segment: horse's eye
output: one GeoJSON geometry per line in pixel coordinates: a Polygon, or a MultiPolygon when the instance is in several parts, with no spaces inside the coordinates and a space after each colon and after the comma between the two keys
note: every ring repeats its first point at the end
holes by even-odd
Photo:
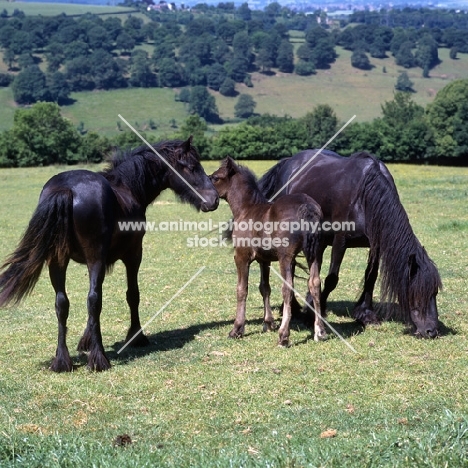
{"type": "Polygon", "coordinates": [[[219,177],[215,175],[213,175],[212,174],[211,179],[213,182],[217,182],[219,179],[219,177]]]}

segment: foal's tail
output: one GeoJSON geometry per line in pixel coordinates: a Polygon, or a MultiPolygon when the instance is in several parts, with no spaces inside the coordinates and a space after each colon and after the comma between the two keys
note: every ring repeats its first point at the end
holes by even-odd
{"type": "Polygon", "coordinates": [[[321,222],[323,217],[321,207],[316,203],[308,203],[300,206],[298,212],[299,219],[303,220],[309,223],[309,228],[304,239],[303,250],[309,267],[309,269],[313,261],[317,259],[319,253],[321,237],[321,222]]]}
{"type": "Polygon", "coordinates": [[[0,307],[5,306],[11,303],[18,304],[21,299],[32,291],[40,276],[44,262],[49,262],[53,259],[62,265],[69,259],[69,235],[72,224],[72,193],[68,189],[55,192],[40,202],[34,213],[24,234],[17,248],[6,260],[0,269],[4,271],[0,275],[0,307]]]}

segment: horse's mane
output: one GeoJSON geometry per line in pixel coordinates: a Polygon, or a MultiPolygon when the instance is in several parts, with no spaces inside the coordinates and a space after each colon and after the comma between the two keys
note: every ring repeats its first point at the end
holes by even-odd
{"type": "Polygon", "coordinates": [[[267,199],[271,198],[275,194],[278,176],[283,169],[284,164],[292,158],[288,157],[281,160],[265,173],[258,181],[258,187],[267,199]]]}
{"type": "MultiPolygon", "coordinates": [[[[131,186],[134,193],[139,199],[143,199],[146,192],[145,186],[148,182],[148,176],[152,179],[159,179],[161,186],[166,173],[167,165],[159,156],[146,145],[133,149],[124,149],[116,148],[108,160],[108,164],[106,168],[100,172],[114,187],[121,185],[131,186]]],[[[183,143],[181,140],[168,140],[152,145],[155,150],[172,166],[174,167],[176,161],[180,156],[180,151],[178,151],[183,143]]],[[[198,156],[196,151],[190,151],[190,157],[193,157],[193,163],[198,162],[198,156]]]]}
{"type": "MultiPolygon", "coordinates": [[[[379,255],[380,271],[381,303],[398,301],[400,308],[400,319],[409,321],[410,317],[409,303],[419,303],[421,312],[427,310],[427,303],[435,291],[442,287],[441,280],[438,271],[415,235],[411,226],[406,212],[400,201],[396,187],[381,173],[378,161],[372,156],[366,153],[360,153],[353,157],[360,158],[368,158],[371,162],[360,185],[360,197],[365,211],[366,225],[366,234],[370,243],[371,255],[379,255]]],[[[390,309],[387,314],[391,313],[390,309]]]]}
{"type": "MultiPolygon", "coordinates": [[[[245,189],[251,198],[251,202],[254,204],[263,203],[268,203],[268,200],[262,192],[259,186],[258,180],[255,174],[250,169],[243,165],[237,164],[238,172],[242,176],[243,181],[246,185],[245,189]]],[[[227,160],[224,160],[220,167],[226,167],[227,163],[227,160]]]]}
{"type": "MultiPolygon", "coordinates": [[[[158,156],[146,144],[133,149],[129,148],[124,149],[120,148],[115,148],[107,161],[108,165],[101,173],[104,175],[111,172],[123,164],[130,162],[134,162],[136,157],[140,156],[153,159],[158,162],[164,164],[158,156]]],[[[169,163],[173,162],[177,157],[177,151],[183,142],[180,140],[165,140],[151,146],[166,159],[169,163]]]]}

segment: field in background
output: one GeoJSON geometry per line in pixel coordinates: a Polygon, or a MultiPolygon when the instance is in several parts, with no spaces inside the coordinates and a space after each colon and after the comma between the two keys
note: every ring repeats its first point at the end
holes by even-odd
{"type": "MultiPolygon", "coordinates": [[[[371,59],[374,68],[366,72],[351,67],[350,60],[351,52],[337,47],[339,57],[329,70],[318,70],[316,75],[308,77],[277,73],[274,77],[258,73],[252,73],[253,89],[237,83],[237,92],[251,95],[257,104],[255,112],[260,114],[287,115],[297,118],[303,116],[319,104],[330,104],[343,123],[356,113],[356,121],[368,121],[381,116],[381,104],[393,99],[394,87],[402,68],[395,65],[393,56],[383,60],[371,59]]],[[[173,132],[173,120],[178,126],[189,116],[183,104],[174,100],[177,90],[166,88],[129,88],[119,90],[72,93],[71,98],[75,100],[74,104],[62,107],[63,114],[76,124],[83,122],[86,128],[110,136],[118,132],[116,124],[119,112],[131,122],[154,120],[158,125],[157,135],[163,137],[173,132]]],[[[420,68],[407,70],[416,91],[413,95],[414,102],[424,106],[432,102],[437,92],[451,81],[468,77],[468,54],[459,54],[459,60],[450,60],[447,49],[439,49],[441,63],[431,71],[429,79],[422,78],[420,68]]],[[[10,88],[0,88],[0,131],[12,126],[14,112],[17,107],[10,88]]],[[[234,107],[238,99],[225,97],[213,91],[221,118],[228,122],[234,120],[234,107]]],[[[0,73],[6,70],[0,52],[0,73]]],[[[210,125],[215,130],[220,128],[216,125],[210,125]]]]}
{"type": "MultiPolygon", "coordinates": [[[[112,15],[116,13],[120,16],[122,13],[134,11],[134,8],[100,5],[92,5],[65,3],[47,3],[25,2],[18,1],[12,2],[0,0],[0,11],[5,10],[11,15],[16,10],[21,10],[27,15],[55,16],[64,13],[68,15],[79,15],[88,13],[99,14],[112,15]]],[[[141,15],[143,19],[148,17],[141,15]]]]}
{"type": "MultiPolygon", "coordinates": [[[[187,248],[187,237],[198,235],[216,236],[205,232],[155,232],[146,234],[140,278],[142,324],[147,321],[204,265],[206,269],[147,329],[152,345],[142,350],[129,349],[118,355],[129,321],[125,297],[124,269],[119,262],[105,281],[102,319],[103,343],[114,367],[106,373],[89,373],[75,349],[86,322],[87,271],[82,265],[69,264],[68,289],[71,305],[67,343],[77,367],[75,373],[56,375],[47,370],[55,351],[57,330],[52,289],[45,271],[31,296],[18,307],[0,310],[0,428],[0,465],[38,467],[192,466],[215,467],[242,466],[415,467],[465,466],[468,462],[467,342],[468,274],[468,215],[466,211],[468,169],[402,165],[389,165],[415,232],[438,267],[445,285],[437,300],[444,333],[437,341],[418,340],[408,334],[404,325],[393,322],[362,330],[348,317],[359,290],[366,263],[366,248],[347,251],[339,284],[330,297],[328,320],[358,352],[354,353],[334,336],[324,343],[315,343],[310,331],[295,322],[291,331],[292,347],[284,349],[276,347],[277,333],[262,333],[258,266],[252,265],[247,312],[248,323],[244,340],[227,340],[235,309],[236,275],[231,248],[187,248]],[[127,433],[134,443],[125,447],[114,446],[115,438],[127,433]]],[[[64,167],[0,169],[0,259],[13,250],[36,205],[42,184],[64,167]]],[[[189,206],[180,204],[171,193],[165,193],[147,212],[148,221],[225,221],[231,214],[224,201],[214,213],[197,213],[189,206]]],[[[279,281],[272,277],[272,301],[276,318],[281,300],[279,281]]],[[[258,175],[264,173],[273,162],[248,162],[258,175]]],[[[207,162],[206,169],[210,174],[219,163],[207,162]]],[[[305,291],[305,280],[297,280],[298,290],[305,291]]]]}

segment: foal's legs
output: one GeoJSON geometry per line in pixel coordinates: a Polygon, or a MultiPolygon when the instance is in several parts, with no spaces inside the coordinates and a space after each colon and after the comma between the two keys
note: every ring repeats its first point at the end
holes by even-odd
{"type": "Polygon", "coordinates": [[[123,261],[126,267],[127,279],[127,290],[126,297],[128,305],[130,309],[131,322],[129,330],[125,341],[127,342],[135,336],[135,338],[131,341],[131,345],[136,347],[149,345],[149,341],[141,329],[138,307],[139,309],[140,296],[138,284],[138,273],[142,257],[141,244],[139,251],[135,254],[124,259],[123,261]]]}
{"type": "Polygon", "coordinates": [[[64,372],[73,370],[73,366],[66,343],[66,325],[69,313],[69,301],[65,291],[66,270],[67,268],[68,262],[63,266],[61,266],[53,260],[49,265],[49,273],[50,279],[56,294],[55,307],[58,323],[58,344],[56,352],[56,356],[51,364],[50,369],[55,372],[64,372]]]}
{"type": "Polygon", "coordinates": [[[88,309],[88,321],[87,326],[78,346],[78,351],[89,351],[88,360],[88,366],[91,370],[100,371],[106,370],[111,367],[110,363],[105,355],[102,343],[102,338],[100,324],[100,316],[102,308],[102,286],[105,275],[105,265],[103,261],[96,261],[88,265],[88,269],[90,281],[90,286],[87,303],[88,309]]]}
{"type": "Polygon", "coordinates": [[[237,269],[238,278],[237,287],[237,306],[236,317],[234,322],[234,326],[229,335],[230,338],[239,338],[243,337],[245,330],[246,306],[246,301],[248,293],[248,281],[250,261],[243,255],[236,252],[235,255],[235,261],[237,269]]]}
{"type": "Polygon", "coordinates": [[[270,262],[259,262],[260,268],[260,281],[259,290],[262,295],[264,304],[264,317],[263,330],[264,332],[269,331],[276,329],[276,327],[272,313],[270,302],[271,289],[269,280],[270,268],[270,262]]]}
{"type": "Polygon", "coordinates": [[[320,341],[325,340],[327,336],[322,319],[320,304],[320,269],[319,264],[316,259],[312,264],[310,268],[310,273],[308,283],[309,291],[312,297],[313,306],[315,311],[314,334],[314,341],[320,341]]]}
{"type": "Polygon", "coordinates": [[[289,342],[289,335],[290,333],[289,326],[291,318],[291,304],[293,293],[292,259],[288,258],[279,258],[280,270],[283,282],[282,288],[283,302],[283,315],[281,325],[279,331],[279,340],[278,344],[282,346],[288,346],[289,342]]]}

